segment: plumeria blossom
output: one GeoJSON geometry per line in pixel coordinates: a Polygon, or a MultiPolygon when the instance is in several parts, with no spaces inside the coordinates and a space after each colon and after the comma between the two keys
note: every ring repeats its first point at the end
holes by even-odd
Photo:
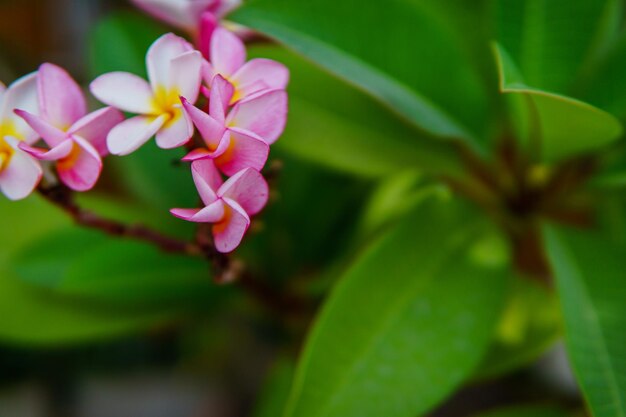
{"type": "Polygon", "coordinates": [[[246,49],[244,43],[236,35],[221,27],[216,27],[210,40],[209,61],[203,66],[203,78],[210,87],[214,78],[219,74],[234,86],[234,92],[231,99],[231,104],[264,90],[273,89],[285,89],[289,80],[289,71],[284,65],[273,60],[262,58],[256,58],[246,62],[246,49]]]}
{"type": "Polygon", "coordinates": [[[107,142],[110,152],[119,155],[126,155],[136,150],[156,134],[157,146],[166,149],[178,147],[189,141],[193,134],[193,124],[185,117],[179,97],[183,96],[193,103],[197,100],[201,82],[201,71],[202,59],[201,54],[197,51],[184,39],[170,33],[162,36],[154,42],[148,51],[146,58],[149,82],[133,74],[122,72],[115,72],[102,75],[92,82],[90,87],[94,96],[104,103],[124,111],[138,114],[115,127],[108,135],[107,142]]]}
{"type": "Polygon", "coordinates": [[[210,14],[219,20],[236,7],[241,4],[241,0],[132,0],[134,4],[156,18],[165,22],[175,27],[186,31],[191,34],[197,33],[202,16],[210,14]]]}
{"type": "Polygon", "coordinates": [[[102,169],[102,157],[108,153],[105,143],[106,137],[111,128],[123,120],[123,115],[118,111],[109,107],[87,114],[86,100],[80,88],[66,71],[54,64],[43,64],[38,71],[37,80],[37,90],[40,114],[36,115],[23,108],[14,111],[46,142],[50,149],[35,148],[26,141],[19,144],[20,148],[39,160],[55,161],[60,180],[75,191],[87,191],[96,184],[102,169]]]}
{"type": "Polygon", "coordinates": [[[203,223],[213,223],[212,232],[216,248],[219,252],[226,253],[230,252],[237,248],[250,225],[250,217],[261,211],[268,201],[269,191],[268,184],[259,172],[249,167],[240,171],[223,183],[220,175],[211,160],[199,160],[192,163],[192,172],[194,181],[200,196],[205,207],[200,209],[172,209],[171,213],[175,216],[188,221],[203,223]]]}
{"type": "Polygon", "coordinates": [[[212,159],[220,170],[227,175],[232,175],[245,168],[262,169],[268,157],[269,147],[282,133],[285,127],[287,112],[287,96],[285,90],[269,90],[257,94],[238,102],[227,115],[226,112],[234,90],[231,84],[218,75],[213,80],[210,92],[209,113],[203,112],[182,97],[183,106],[189,117],[193,121],[205,143],[206,147],[193,150],[183,160],[192,161],[200,159],[212,159]]]}
{"type": "Polygon", "coordinates": [[[7,88],[0,82],[0,190],[11,200],[23,199],[31,193],[40,181],[42,174],[42,170],[38,161],[19,148],[20,143],[33,144],[38,138],[37,134],[20,118],[14,114],[14,110],[19,107],[34,113],[38,113],[36,73],[32,73],[17,80],[7,88]]]}

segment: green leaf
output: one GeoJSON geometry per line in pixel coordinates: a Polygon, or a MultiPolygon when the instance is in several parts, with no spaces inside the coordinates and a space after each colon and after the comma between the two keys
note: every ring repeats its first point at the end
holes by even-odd
{"type": "Polygon", "coordinates": [[[45,287],[55,295],[114,305],[139,307],[156,306],[176,306],[180,309],[189,309],[207,302],[221,290],[211,282],[209,264],[200,259],[177,255],[166,254],[154,247],[144,243],[108,237],[97,231],[70,228],[45,236],[23,249],[12,262],[15,275],[28,282],[45,287]]]}
{"type": "Polygon", "coordinates": [[[595,417],[622,417],[626,416],[626,314],[626,287],[623,282],[626,277],[623,263],[626,253],[626,247],[595,233],[575,230],[558,230],[546,227],[545,236],[547,250],[556,281],[565,323],[566,344],[573,367],[588,404],[595,417]]]}
{"type": "MultiPolygon", "coordinates": [[[[449,25],[443,9],[426,3],[407,0],[389,0],[383,4],[356,0],[313,0],[305,2],[296,2],[289,0],[251,0],[229,18],[267,34],[312,59],[319,64],[377,98],[417,126],[437,136],[462,139],[476,145],[475,135],[484,133],[487,119],[485,91],[462,46],[462,34],[449,25]]],[[[332,91],[328,91],[328,101],[334,100],[332,91]]]]}
{"type": "Polygon", "coordinates": [[[500,92],[512,95],[517,100],[513,103],[515,120],[522,143],[532,155],[541,160],[550,162],[597,150],[613,142],[621,136],[623,131],[621,123],[612,115],[581,101],[526,86],[522,75],[508,53],[500,46],[496,44],[494,49],[500,73],[500,92]]]}
{"type": "Polygon", "coordinates": [[[520,406],[518,407],[506,408],[477,415],[474,417],[567,417],[572,414],[560,408],[543,406],[520,406]]]}
{"type": "Polygon", "coordinates": [[[266,379],[258,399],[253,416],[256,417],[275,417],[280,416],[283,411],[288,398],[289,392],[291,385],[295,368],[294,363],[290,360],[282,357],[272,368],[269,375],[266,379]]]}
{"type": "Polygon", "coordinates": [[[620,21],[622,0],[524,0],[495,0],[494,17],[496,28],[496,39],[518,64],[528,83],[536,88],[566,94],[577,85],[577,77],[591,65],[616,36],[620,21]]]}
{"type": "Polygon", "coordinates": [[[502,270],[503,259],[485,261],[466,248],[472,246],[480,230],[471,214],[461,210],[451,201],[439,202],[430,201],[415,211],[393,231],[368,249],[345,274],[325,305],[308,340],[298,368],[287,411],[286,417],[365,417],[369,416],[410,417],[424,413],[446,397],[469,376],[489,344],[503,299],[507,280],[502,270]]]}
{"type": "Polygon", "coordinates": [[[556,295],[540,284],[529,279],[517,277],[514,281],[504,313],[498,328],[494,343],[485,357],[475,376],[478,379],[492,378],[504,374],[531,363],[541,356],[561,335],[561,320],[556,295]]]}
{"type": "Polygon", "coordinates": [[[140,13],[123,11],[125,12],[116,12],[99,21],[92,31],[89,38],[89,64],[91,76],[95,77],[108,72],[119,71],[126,71],[145,77],[146,75],[145,61],[144,57],[150,45],[160,36],[169,31],[154,20],[140,13]]]}
{"type": "Polygon", "coordinates": [[[290,110],[286,131],[276,144],[276,148],[318,164],[360,176],[373,177],[385,176],[403,169],[418,167],[430,173],[451,175],[458,174],[461,163],[454,148],[448,144],[416,131],[382,105],[364,93],[321,70],[313,64],[282,48],[274,46],[258,46],[251,49],[251,56],[275,59],[287,65],[291,73],[289,86],[290,110]]]}

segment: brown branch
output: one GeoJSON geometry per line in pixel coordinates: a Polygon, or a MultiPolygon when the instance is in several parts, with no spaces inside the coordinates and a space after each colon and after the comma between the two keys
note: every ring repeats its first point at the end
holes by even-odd
{"type": "Polygon", "coordinates": [[[128,225],[114,220],[103,218],[91,212],[80,207],[74,200],[74,195],[72,190],[63,185],[57,185],[50,187],[39,186],[38,192],[50,202],[61,209],[71,217],[76,224],[85,227],[99,230],[109,235],[129,238],[149,243],[156,246],[164,252],[197,256],[202,255],[202,251],[196,244],[170,237],[159,232],[141,225],[128,225]]]}

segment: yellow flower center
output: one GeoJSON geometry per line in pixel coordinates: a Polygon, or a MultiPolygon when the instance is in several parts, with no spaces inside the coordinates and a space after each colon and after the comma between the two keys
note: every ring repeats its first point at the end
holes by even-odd
{"type": "Polygon", "coordinates": [[[15,128],[14,123],[8,120],[0,121],[0,172],[4,170],[8,165],[12,157],[15,152],[11,145],[10,147],[4,138],[7,136],[12,136],[19,140],[23,139],[19,134],[15,128]]]}
{"type": "Polygon", "coordinates": [[[72,145],[72,149],[69,154],[65,157],[59,160],[57,164],[58,169],[63,170],[68,170],[72,168],[75,164],[77,160],[81,150],[79,146],[74,142],[72,145]]]}
{"type": "Polygon", "coordinates": [[[154,93],[152,104],[153,111],[155,115],[164,115],[168,116],[168,120],[174,119],[179,115],[181,106],[180,97],[180,92],[176,89],[168,89],[164,87],[158,87],[154,93]]]}

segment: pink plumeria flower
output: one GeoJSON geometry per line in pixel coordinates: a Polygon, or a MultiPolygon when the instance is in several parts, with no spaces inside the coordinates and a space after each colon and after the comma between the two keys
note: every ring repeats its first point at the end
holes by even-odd
{"type": "Polygon", "coordinates": [[[107,142],[110,152],[117,155],[126,155],[136,150],[156,134],[156,142],[159,147],[166,149],[179,147],[189,141],[193,134],[193,124],[185,117],[179,97],[184,95],[190,102],[195,102],[198,98],[201,81],[202,56],[187,41],[173,34],[166,34],[155,41],[148,51],[146,59],[150,83],[135,75],[123,72],[115,72],[102,75],[92,82],[90,87],[93,94],[102,102],[127,112],[140,114],[119,124],[108,135],[107,142]]]}
{"type": "Polygon", "coordinates": [[[102,157],[107,154],[106,137],[111,128],[123,120],[123,115],[113,108],[109,107],[87,114],[86,100],[79,86],[64,69],[52,64],[43,64],[38,71],[37,86],[40,114],[39,116],[22,109],[14,110],[46,143],[51,149],[34,148],[26,143],[20,143],[20,148],[40,160],[55,161],[60,180],[70,188],[77,191],[87,191],[96,184],[102,169],[102,157]]]}
{"type": "Polygon", "coordinates": [[[10,200],[17,200],[22,199],[30,195],[41,179],[42,171],[39,162],[18,147],[20,143],[34,143],[38,138],[37,134],[20,118],[13,113],[16,108],[24,108],[34,113],[38,112],[36,77],[36,73],[32,73],[17,80],[7,88],[0,82],[0,189],[10,200]]]}
{"type": "Polygon", "coordinates": [[[211,86],[214,77],[220,75],[232,84],[235,90],[231,100],[231,104],[264,90],[273,89],[285,89],[289,80],[289,70],[282,64],[270,59],[258,58],[246,62],[246,51],[244,43],[236,35],[221,27],[214,30],[210,40],[209,63],[205,63],[203,70],[203,77],[207,85],[211,86]]]}
{"type": "Polygon", "coordinates": [[[237,103],[226,116],[226,112],[233,93],[233,86],[218,75],[214,78],[210,94],[209,115],[182,98],[183,105],[185,110],[198,129],[207,147],[193,150],[182,160],[191,161],[210,158],[223,173],[230,176],[245,168],[262,169],[268,157],[269,147],[282,133],[286,124],[287,110],[287,93],[283,90],[269,90],[250,97],[237,103]]]}
{"type": "Polygon", "coordinates": [[[250,217],[260,212],[267,203],[269,194],[268,184],[259,172],[250,168],[240,171],[223,183],[220,175],[211,160],[200,160],[192,163],[192,172],[194,181],[205,207],[201,209],[172,209],[171,213],[175,216],[188,221],[203,223],[213,223],[212,232],[216,248],[219,252],[226,253],[230,252],[237,248],[250,225],[250,217]]]}
{"type": "Polygon", "coordinates": [[[232,10],[241,4],[241,0],[132,0],[134,4],[156,18],[185,31],[193,35],[197,33],[201,18],[204,14],[212,14],[217,20],[221,19],[232,10]]]}

